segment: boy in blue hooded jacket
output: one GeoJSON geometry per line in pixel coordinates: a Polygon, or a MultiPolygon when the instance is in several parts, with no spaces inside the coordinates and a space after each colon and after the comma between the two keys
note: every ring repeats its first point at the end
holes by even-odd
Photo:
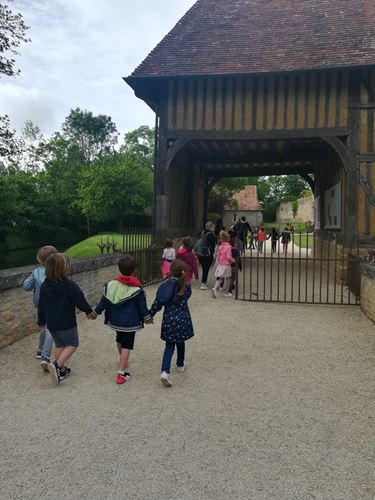
{"type": "Polygon", "coordinates": [[[121,275],[117,276],[116,279],[107,283],[104,288],[104,294],[99,303],[94,310],[96,315],[100,315],[105,310],[105,324],[116,332],[116,340],[118,351],[120,356],[116,380],[116,384],[124,384],[130,377],[129,371],[127,370],[130,352],[134,347],[135,333],[144,328],[144,324],[154,323],[146,304],[146,296],[141,284],[135,276],[136,262],[132,256],[128,255],[124,255],[119,260],[118,265],[121,275]]]}
{"type": "MultiPolygon", "coordinates": [[[[47,260],[49,256],[59,252],[54,246],[47,245],[42,247],[38,250],[36,258],[38,263],[38,265],[28,277],[23,281],[23,289],[27,291],[33,291],[33,302],[35,307],[38,308],[40,293],[40,288],[46,277],[45,266],[47,260]]],[[[40,332],[38,349],[36,355],[36,359],[40,360],[40,366],[48,373],[48,364],[50,360],[53,343],[54,342],[46,324],[40,332]]]]}

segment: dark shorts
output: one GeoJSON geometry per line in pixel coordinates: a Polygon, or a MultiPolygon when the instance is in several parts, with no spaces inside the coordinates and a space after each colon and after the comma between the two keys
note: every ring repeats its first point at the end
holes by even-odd
{"type": "Polygon", "coordinates": [[[68,347],[66,346],[78,347],[79,343],[78,332],[77,326],[67,330],[50,330],[53,339],[56,347],[59,348],[68,347]]]}
{"type": "Polygon", "coordinates": [[[130,350],[133,350],[134,346],[135,334],[135,332],[121,332],[117,331],[116,334],[116,342],[122,346],[120,347],[126,349],[130,350]]]}

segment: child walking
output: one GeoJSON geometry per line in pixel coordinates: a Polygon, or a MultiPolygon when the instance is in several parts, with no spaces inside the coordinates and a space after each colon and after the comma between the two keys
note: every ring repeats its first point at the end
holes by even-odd
{"type": "Polygon", "coordinates": [[[69,258],[61,252],[50,255],[46,262],[46,278],[40,289],[40,298],[38,306],[38,325],[40,329],[44,328],[47,324],[55,344],[55,361],[47,365],[53,382],[57,385],[71,373],[71,369],[66,367],[66,363],[76,350],[79,344],[76,316],[76,307],[88,315],[92,312],[92,308],[87,302],[82,291],[78,285],[72,281],[68,279],[70,268],[69,258]]]}
{"type": "Polygon", "coordinates": [[[263,251],[263,247],[264,243],[267,239],[267,235],[265,230],[264,228],[260,228],[259,230],[258,237],[258,251],[262,253],[263,251]]]}
{"type": "Polygon", "coordinates": [[[104,294],[94,311],[94,318],[105,310],[105,324],[116,332],[116,340],[118,352],[120,357],[118,367],[117,375],[115,380],[116,384],[123,384],[130,378],[130,374],[128,370],[128,365],[130,353],[134,348],[135,333],[144,328],[144,323],[148,324],[153,322],[146,303],[146,296],[141,284],[135,276],[135,273],[137,265],[135,259],[129,255],[125,255],[119,259],[118,266],[121,274],[104,286],[104,294]]]}
{"type": "Polygon", "coordinates": [[[170,376],[171,362],[175,348],[177,348],[177,371],[181,373],[185,371],[185,342],[194,336],[193,326],[188,306],[188,301],[191,296],[191,285],[186,281],[187,269],[186,264],[180,260],[175,260],[171,265],[169,279],[162,283],[157,292],[155,300],[150,310],[152,317],[164,307],[164,309],[161,332],[161,339],[166,342],[162,361],[161,374],[160,378],[163,384],[168,387],[172,386],[172,382],[170,376]]]}
{"type": "Polygon", "coordinates": [[[193,243],[190,237],[185,237],[182,242],[182,247],[177,253],[177,259],[182,260],[186,265],[186,282],[191,284],[193,273],[197,281],[199,278],[197,259],[196,255],[193,252],[193,243]]]}
{"type": "Polygon", "coordinates": [[[174,248],[173,247],[173,242],[171,239],[167,239],[165,248],[164,248],[162,257],[163,261],[161,268],[162,275],[165,280],[168,276],[171,264],[175,259],[176,257],[176,253],[174,248]]]}
{"type": "MultiPolygon", "coordinates": [[[[42,247],[38,250],[36,258],[39,265],[33,271],[29,277],[24,280],[23,285],[23,289],[27,291],[33,291],[33,299],[34,305],[37,309],[40,295],[40,288],[46,277],[45,270],[45,265],[49,256],[58,252],[58,250],[53,246],[48,245],[42,247]]],[[[48,363],[50,362],[53,340],[46,324],[40,332],[38,349],[36,355],[36,359],[40,360],[40,366],[44,371],[48,372],[48,363]]]]}
{"type": "Polygon", "coordinates": [[[220,244],[217,250],[216,261],[216,267],[215,274],[216,280],[212,293],[213,298],[217,299],[217,292],[220,287],[221,282],[224,277],[224,297],[231,297],[232,293],[229,292],[230,280],[232,272],[231,267],[235,260],[232,256],[232,248],[229,242],[229,234],[225,231],[221,231],[219,236],[220,238],[220,244]]]}

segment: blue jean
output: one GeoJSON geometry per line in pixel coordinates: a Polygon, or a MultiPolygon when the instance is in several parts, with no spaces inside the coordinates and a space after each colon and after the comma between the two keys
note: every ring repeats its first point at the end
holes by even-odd
{"type": "Polygon", "coordinates": [[[174,342],[170,342],[166,341],[165,348],[163,356],[161,371],[166,371],[164,372],[170,373],[171,362],[175,348],[177,346],[177,366],[182,367],[184,366],[185,350],[185,342],[176,343],[174,342]]]}
{"type": "Polygon", "coordinates": [[[39,346],[38,350],[42,352],[41,353],[42,358],[46,358],[50,359],[51,355],[52,347],[53,343],[53,339],[47,327],[46,325],[40,333],[39,340],[39,346]]]}

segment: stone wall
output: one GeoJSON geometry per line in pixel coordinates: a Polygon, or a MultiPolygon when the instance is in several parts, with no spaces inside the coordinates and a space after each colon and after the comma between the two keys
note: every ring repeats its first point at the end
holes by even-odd
{"type": "Polygon", "coordinates": [[[277,216],[276,221],[280,223],[284,223],[307,222],[307,221],[314,222],[314,196],[313,195],[298,199],[298,207],[297,212],[295,217],[293,211],[293,206],[292,202],[281,202],[279,207],[277,211],[277,216]]]}
{"type": "Polygon", "coordinates": [[[375,263],[363,263],[361,267],[361,308],[367,316],[375,322],[375,263]]]}
{"type": "MultiPolygon", "coordinates": [[[[7,346],[26,336],[36,332],[36,310],[33,304],[32,296],[32,292],[27,292],[22,289],[23,280],[30,274],[34,266],[25,267],[5,270],[0,271],[0,348],[7,346]]],[[[71,278],[81,287],[89,303],[95,305],[101,296],[104,284],[118,274],[117,262],[119,257],[116,253],[104,256],[95,257],[78,260],[72,262],[71,278]]]]}

